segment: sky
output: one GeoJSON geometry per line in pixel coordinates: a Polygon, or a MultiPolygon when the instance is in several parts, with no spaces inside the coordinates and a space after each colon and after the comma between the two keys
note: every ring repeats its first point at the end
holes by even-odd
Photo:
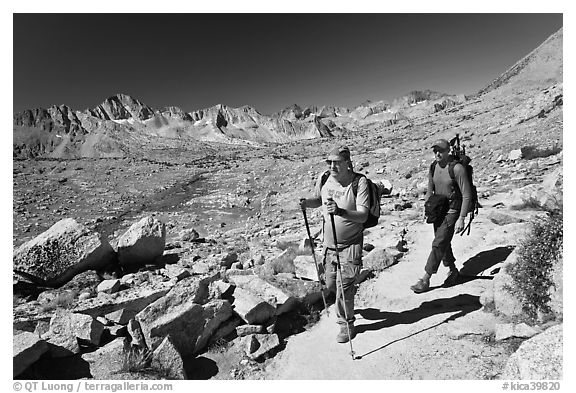
{"type": "Polygon", "coordinates": [[[118,93],[128,94],[154,108],[177,106],[187,112],[222,104],[234,107],[248,105],[265,114],[272,114],[292,105],[342,106],[353,108],[366,101],[389,100],[415,90],[431,90],[453,94],[471,94],[477,92],[540,44],[563,25],[562,13],[512,14],[466,13],[455,14],[441,13],[334,13],[228,13],[126,13],[114,14],[74,13],[13,13],[13,111],[65,104],[75,110],[94,108],[107,98],[118,93]]]}

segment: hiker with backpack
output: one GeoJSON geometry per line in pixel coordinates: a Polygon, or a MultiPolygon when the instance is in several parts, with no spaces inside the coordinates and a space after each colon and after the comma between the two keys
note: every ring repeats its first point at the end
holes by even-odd
{"type": "Polygon", "coordinates": [[[323,207],[323,262],[327,287],[332,292],[336,292],[336,308],[337,322],[340,328],[339,332],[336,338],[338,343],[346,343],[354,337],[354,298],[356,291],[356,279],[362,266],[363,232],[366,222],[370,215],[370,193],[369,180],[364,176],[354,172],[348,147],[343,146],[333,149],[329,154],[325,162],[329,165],[329,170],[319,177],[316,182],[314,197],[300,199],[300,209],[323,207]]]}
{"type": "Polygon", "coordinates": [[[432,223],[434,230],[434,238],[431,251],[428,257],[425,267],[425,274],[415,284],[410,287],[415,293],[421,293],[430,289],[430,277],[437,272],[441,261],[449,268],[449,272],[443,284],[444,288],[457,284],[459,272],[456,266],[451,244],[454,233],[463,232],[465,227],[465,219],[472,206],[472,186],[465,162],[460,161],[450,154],[451,143],[444,139],[438,139],[432,146],[435,156],[435,161],[431,164],[428,176],[428,186],[425,204],[425,211],[428,223],[432,223]]]}

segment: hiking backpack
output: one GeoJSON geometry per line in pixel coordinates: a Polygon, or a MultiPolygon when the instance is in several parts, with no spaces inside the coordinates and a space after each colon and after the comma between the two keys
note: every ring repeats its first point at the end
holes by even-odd
{"type": "MultiPolygon", "coordinates": [[[[376,226],[378,222],[380,214],[380,197],[381,197],[379,188],[368,178],[364,175],[356,172],[354,178],[351,184],[352,184],[353,195],[356,197],[357,193],[359,178],[364,177],[367,182],[369,201],[368,215],[367,220],[363,224],[363,228],[368,228],[376,226]]],[[[330,175],[330,171],[326,171],[322,176],[320,188],[324,185],[330,175]]]]}
{"type": "MultiPolygon", "coordinates": [[[[464,145],[460,146],[459,134],[456,134],[455,138],[450,140],[451,152],[451,156],[453,160],[449,162],[448,171],[452,182],[453,188],[457,195],[456,199],[462,199],[461,192],[455,179],[454,168],[456,164],[460,164],[464,166],[471,189],[470,212],[470,220],[468,224],[461,234],[462,237],[467,228],[469,236],[471,223],[481,206],[478,199],[477,189],[473,182],[473,168],[470,164],[471,158],[466,154],[464,145]]],[[[430,173],[433,177],[437,162],[433,161],[430,167],[430,173]]]]}

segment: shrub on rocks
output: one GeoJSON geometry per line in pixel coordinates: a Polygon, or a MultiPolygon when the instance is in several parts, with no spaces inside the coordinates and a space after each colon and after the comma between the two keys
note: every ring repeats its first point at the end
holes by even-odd
{"type": "Polygon", "coordinates": [[[563,215],[561,212],[544,218],[538,217],[532,222],[530,231],[525,239],[521,241],[517,249],[518,257],[516,262],[507,266],[507,272],[512,278],[512,283],[509,289],[520,299],[523,309],[530,318],[537,318],[540,313],[546,314],[551,312],[550,303],[550,288],[558,284],[553,281],[553,270],[558,261],[562,261],[563,239],[563,215]]]}

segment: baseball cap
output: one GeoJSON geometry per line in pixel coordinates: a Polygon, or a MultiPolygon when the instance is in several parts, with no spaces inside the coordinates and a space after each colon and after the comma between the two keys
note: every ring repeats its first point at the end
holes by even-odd
{"type": "Polygon", "coordinates": [[[341,146],[335,148],[331,151],[326,159],[326,161],[350,161],[350,151],[348,147],[346,146],[341,146]]]}
{"type": "Polygon", "coordinates": [[[437,147],[443,151],[449,150],[450,149],[450,145],[448,141],[444,139],[438,139],[440,140],[436,140],[432,146],[431,145],[432,148],[437,147]]]}

